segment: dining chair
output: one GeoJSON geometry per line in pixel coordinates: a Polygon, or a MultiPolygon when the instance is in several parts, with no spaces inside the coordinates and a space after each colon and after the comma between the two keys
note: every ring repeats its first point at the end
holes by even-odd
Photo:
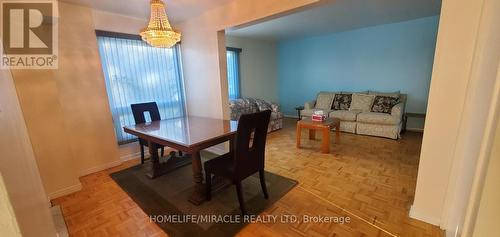
{"type": "MultiPolygon", "coordinates": [[[[161,120],[161,118],[158,107],[156,102],[147,102],[149,103],[145,103],[131,104],[131,107],[135,122],[137,124],[145,123],[146,121],[145,113],[148,112],[152,121],[156,121],[161,120]]],[[[144,146],[148,147],[148,142],[140,138],[139,139],[139,143],[141,155],[141,164],[144,164],[145,155],[144,152],[144,146]]],[[[164,154],[164,146],[161,146],[161,155],[163,158],[164,154]]]]}
{"type": "Polygon", "coordinates": [[[223,177],[232,181],[235,186],[242,215],[246,215],[245,204],[242,189],[242,180],[258,172],[261,186],[265,199],[268,199],[268,194],[265,182],[264,163],[265,165],[265,148],[267,135],[267,131],[271,113],[270,109],[265,111],[250,114],[242,115],[239,120],[235,139],[230,152],[210,160],[204,163],[206,179],[206,196],[209,201],[211,198],[211,187],[212,175],[223,177]]]}

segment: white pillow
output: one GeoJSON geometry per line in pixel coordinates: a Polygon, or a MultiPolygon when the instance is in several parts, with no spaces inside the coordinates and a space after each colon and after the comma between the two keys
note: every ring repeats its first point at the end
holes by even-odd
{"type": "Polygon", "coordinates": [[[356,93],[352,95],[352,99],[351,104],[349,110],[351,111],[355,111],[370,112],[375,96],[375,95],[358,94],[356,93]]]}
{"type": "Polygon", "coordinates": [[[334,94],[330,93],[319,93],[316,100],[316,104],[315,108],[318,109],[330,110],[334,99],[334,94]]]}

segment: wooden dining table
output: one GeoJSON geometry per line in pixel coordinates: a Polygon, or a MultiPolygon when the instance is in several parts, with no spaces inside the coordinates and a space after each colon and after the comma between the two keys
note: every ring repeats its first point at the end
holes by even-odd
{"type": "Polygon", "coordinates": [[[136,136],[148,142],[148,146],[151,159],[149,170],[146,175],[153,179],[167,173],[177,168],[191,163],[192,167],[194,186],[194,190],[189,200],[192,204],[199,205],[206,199],[203,182],[203,173],[200,152],[202,150],[227,141],[233,142],[237,129],[237,121],[233,121],[220,119],[192,116],[186,116],[184,117],[167,119],[129,126],[124,127],[125,132],[136,136]],[[158,153],[159,146],[166,146],[187,153],[182,156],[171,156],[166,161],[162,161],[158,153]]]}

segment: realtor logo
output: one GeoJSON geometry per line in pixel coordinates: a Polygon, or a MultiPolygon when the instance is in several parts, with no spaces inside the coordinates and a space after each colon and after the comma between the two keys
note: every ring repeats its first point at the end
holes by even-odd
{"type": "Polygon", "coordinates": [[[58,67],[57,56],[57,32],[56,1],[3,1],[1,6],[2,20],[2,40],[3,50],[1,53],[1,67],[15,69],[54,69],[58,67]]]}

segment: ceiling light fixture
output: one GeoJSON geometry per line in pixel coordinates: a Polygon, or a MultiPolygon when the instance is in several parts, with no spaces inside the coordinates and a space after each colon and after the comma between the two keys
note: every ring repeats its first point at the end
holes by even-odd
{"type": "Polygon", "coordinates": [[[151,12],[149,24],[146,28],[142,30],[140,34],[143,40],[153,47],[170,48],[180,41],[181,33],[174,31],[169,23],[165,8],[166,8],[162,0],[151,0],[151,12]]]}

